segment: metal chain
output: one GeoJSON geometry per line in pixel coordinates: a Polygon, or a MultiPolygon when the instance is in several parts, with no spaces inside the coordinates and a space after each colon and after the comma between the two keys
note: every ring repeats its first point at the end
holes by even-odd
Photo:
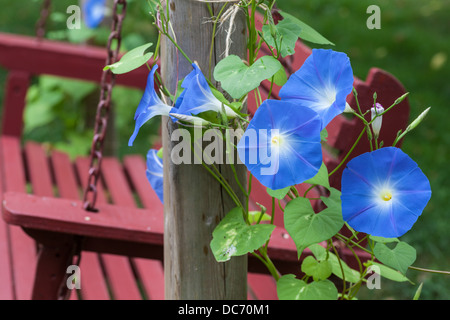
{"type": "Polygon", "coordinates": [[[36,26],[36,37],[40,40],[44,38],[46,32],[45,28],[48,17],[50,13],[51,0],[44,0],[41,10],[40,14],[40,18],[37,23],[36,26]]]}
{"type": "MultiPolygon", "coordinates": [[[[100,86],[100,98],[97,110],[94,129],[94,133],[90,155],[90,167],[87,187],[84,194],[84,209],[90,211],[97,211],[95,207],[97,196],[97,183],[100,176],[103,147],[111,102],[112,89],[115,82],[115,75],[109,70],[103,71],[100,86]]],[[[122,24],[125,17],[126,9],[126,0],[114,0],[112,23],[111,31],[107,45],[107,53],[106,66],[116,62],[119,52],[121,41],[121,36],[122,24]],[[116,40],[114,49],[112,48],[114,40],[116,40]],[[119,6],[122,7],[120,11],[119,6]]]]}

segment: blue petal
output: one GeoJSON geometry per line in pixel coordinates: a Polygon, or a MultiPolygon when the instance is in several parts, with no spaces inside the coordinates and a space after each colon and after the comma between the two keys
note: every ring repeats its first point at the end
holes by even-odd
{"type": "Polygon", "coordinates": [[[238,153],[241,160],[252,174],[265,186],[275,190],[298,184],[313,177],[318,171],[322,162],[322,154],[320,138],[321,121],[317,113],[310,109],[298,106],[290,102],[273,100],[265,100],[257,110],[246,131],[237,146],[238,153]],[[280,143],[278,147],[272,143],[272,137],[280,136],[280,143]]]}
{"type": "Polygon", "coordinates": [[[351,160],[344,171],[342,178],[342,208],[343,218],[355,230],[377,236],[386,237],[398,237],[410,230],[426,206],[431,196],[431,188],[427,178],[413,160],[401,150],[394,147],[387,147],[372,152],[363,154],[351,160]],[[380,194],[381,190],[388,190],[392,195],[392,199],[388,201],[381,200],[380,194]]]}
{"type": "Polygon", "coordinates": [[[85,23],[88,28],[96,28],[102,21],[104,17],[105,8],[105,4],[106,0],[87,0],[84,4],[83,8],[84,18],[85,23]]]}
{"type": "MultiPolygon", "coordinates": [[[[198,66],[194,62],[192,65],[194,69],[184,80],[182,86],[185,89],[177,100],[175,105],[178,109],[177,114],[196,115],[203,112],[212,111],[219,113],[222,111],[222,104],[213,94],[204,76],[198,66]]],[[[225,106],[226,114],[231,117],[235,116],[235,112],[227,106],[225,106]]]]}
{"type": "Polygon", "coordinates": [[[163,200],[163,166],[162,159],[157,156],[158,150],[154,149],[150,149],[147,154],[147,166],[146,175],[153,189],[162,203],[164,203],[163,200]]]}
{"type": "Polygon", "coordinates": [[[301,68],[291,76],[284,86],[280,89],[280,97],[284,100],[290,100],[300,106],[304,106],[312,109],[319,114],[323,122],[322,129],[336,116],[344,111],[347,95],[352,91],[353,85],[353,73],[349,59],[346,54],[332,50],[318,49],[313,49],[312,53],[305,61],[301,68]]]}
{"type": "Polygon", "coordinates": [[[154,87],[154,75],[158,67],[156,64],[149,73],[147,81],[146,88],[139,104],[135,113],[134,118],[136,122],[134,131],[129,140],[128,145],[132,146],[135,139],[142,125],[155,116],[162,115],[169,115],[172,107],[163,103],[157,94],[154,87]]]}

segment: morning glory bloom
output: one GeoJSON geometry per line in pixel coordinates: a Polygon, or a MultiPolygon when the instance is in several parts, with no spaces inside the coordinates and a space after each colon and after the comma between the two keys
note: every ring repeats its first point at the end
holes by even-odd
{"type": "Polygon", "coordinates": [[[163,164],[162,160],[158,155],[158,150],[154,149],[150,149],[147,154],[147,167],[146,174],[148,181],[162,203],[163,203],[163,164]]]}
{"type": "Polygon", "coordinates": [[[257,110],[237,146],[239,157],[253,175],[266,187],[275,190],[298,184],[313,177],[318,171],[322,163],[322,154],[320,133],[321,127],[321,121],[319,115],[313,110],[288,101],[270,100],[265,100],[257,110]]]}
{"type": "Polygon", "coordinates": [[[310,108],[317,112],[321,118],[323,123],[321,128],[325,128],[328,123],[336,116],[344,111],[346,106],[346,98],[348,94],[352,92],[353,84],[353,73],[349,59],[345,53],[322,49],[313,49],[311,54],[305,61],[301,68],[292,75],[281,89],[279,95],[282,100],[289,100],[294,102],[298,105],[310,108]]]}
{"type": "Polygon", "coordinates": [[[100,24],[104,17],[105,10],[106,0],[87,0],[84,4],[83,9],[84,17],[84,21],[87,27],[92,29],[98,27],[99,23],[100,24]]]}
{"type": "Polygon", "coordinates": [[[155,116],[162,115],[168,115],[172,108],[172,107],[168,105],[161,101],[155,90],[154,85],[154,75],[158,67],[156,64],[149,73],[145,90],[140,102],[138,106],[134,117],[135,121],[135,129],[132,135],[129,140],[128,145],[132,146],[141,126],[149,120],[155,116]]]}
{"type": "Polygon", "coordinates": [[[398,237],[406,233],[418,219],[431,197],[431,190],[429,181],[415,162],[399,148],[391,147],[385,147],[372,152],[365,153],[351,160],[343,171],[341,191],[342,209],[343,218],[354,230],[377,236],[389,238],[398,237]]]}
{"type": "MultiPolygon", "coordinates": [[[[176,101],[175,108],[177,108],[176,113],[188,115],[197,115],[200,113],[208,111],[213,111],[218,113],[222,113],[222,102],[217,99],[213,94],[203,74],[197,64],[193,63],[192,66],[194,70],[186,76],[182,84],[184,90],[176,101]]],[[[236,113],[228,106],[224,105],[225,112],[228,117],[235,117],[236,113]]]]}

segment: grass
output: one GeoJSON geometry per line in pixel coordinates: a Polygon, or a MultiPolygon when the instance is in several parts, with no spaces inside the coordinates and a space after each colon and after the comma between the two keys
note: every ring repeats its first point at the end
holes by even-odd
{"type": "MultiPolygon", "coordinates": [[[[415,117],[428,106],[432,108],[425,121],[414,131],[406,137],[403,148],[419,165],[430,180],[433,193],[430,203],[411,231],[401,238],[417,248],[418,256],[415,266],[450,270],[449,239],[446,228],[450,225],[448,210],[450,206],[450,194],[447,181],[450,169],[447,163],[450,158],[450,133],[447,122],[450,115],[448,104],[450,100],[450,42],[448,38],[450,0],[389,0],[367,1],[345,0],[338,1],[328,0],[278,0],[279,7],[296,16],[313,27],[337,45],[334,50],[346,52],[350,58],[356,76],[364,80],[371,67],[378,67],[391,73],[399,79],[410,93],[411,117],[415,117]],[[369,16],[366,12],[367,6],[376,3],[381,8],[381,30],[369,30],[366,26],[366,21],[369,16]]],[[[419,283],[424,282],[421,299],[450,299],[450,280],[448,276],[434,275],[409,270],[408,275],[416,284],[404,283],[398,284],[382,279],[382,290],[363,290],[361,298],[379,298],[411,299],[419,283]]],[[[0,0],[0,31],[34,36],[34,26],[39,16],[40,1],[16,0],[0,0]]],[[[130,1],[128,15],[124,27],[124,45],[130,48],[154,40],[154,33],[149,26],[150,21],[145,6],[145,1],[130,1]]],[[[126,144],[132,124],[132,116],[140,93],[119,93],[118,104],[129,106],[117,108],[119,146],[121,154],[145,150],[146,141],[134,148],[127,148],[126,144]]],[[[59,12],[48,25],[54,36],[65,35],[57,32],[65,28],[65,9],[77,0],[53,0],[53,12],[59,12]]],[[[5,72],[0,69],[0,87],[4,88],[5,72]]],[[[1,89],[0,100],[4,96],[1,89]]]]}

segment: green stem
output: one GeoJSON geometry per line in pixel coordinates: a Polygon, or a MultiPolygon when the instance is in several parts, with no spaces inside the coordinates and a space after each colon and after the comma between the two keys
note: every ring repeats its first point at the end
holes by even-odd
{"type": "Polygon", "coordinates": [[[450,271],[433,270],[433,269],[422,268],[411,266],[407,267],[412,270],[420,271],[423,272],[439,274],[450,275],[450,271]]]}
{"type": "Polygon", "coordinates": [[[353,151],[356,146],[362,137],[364,133],[367,129],[367,127],[364,127],[357,139],[351,148],[343,159],[338,165],[338,166],[333,169],[329,174],[329,177],[337,171],[345,162],[353,151]]]}

